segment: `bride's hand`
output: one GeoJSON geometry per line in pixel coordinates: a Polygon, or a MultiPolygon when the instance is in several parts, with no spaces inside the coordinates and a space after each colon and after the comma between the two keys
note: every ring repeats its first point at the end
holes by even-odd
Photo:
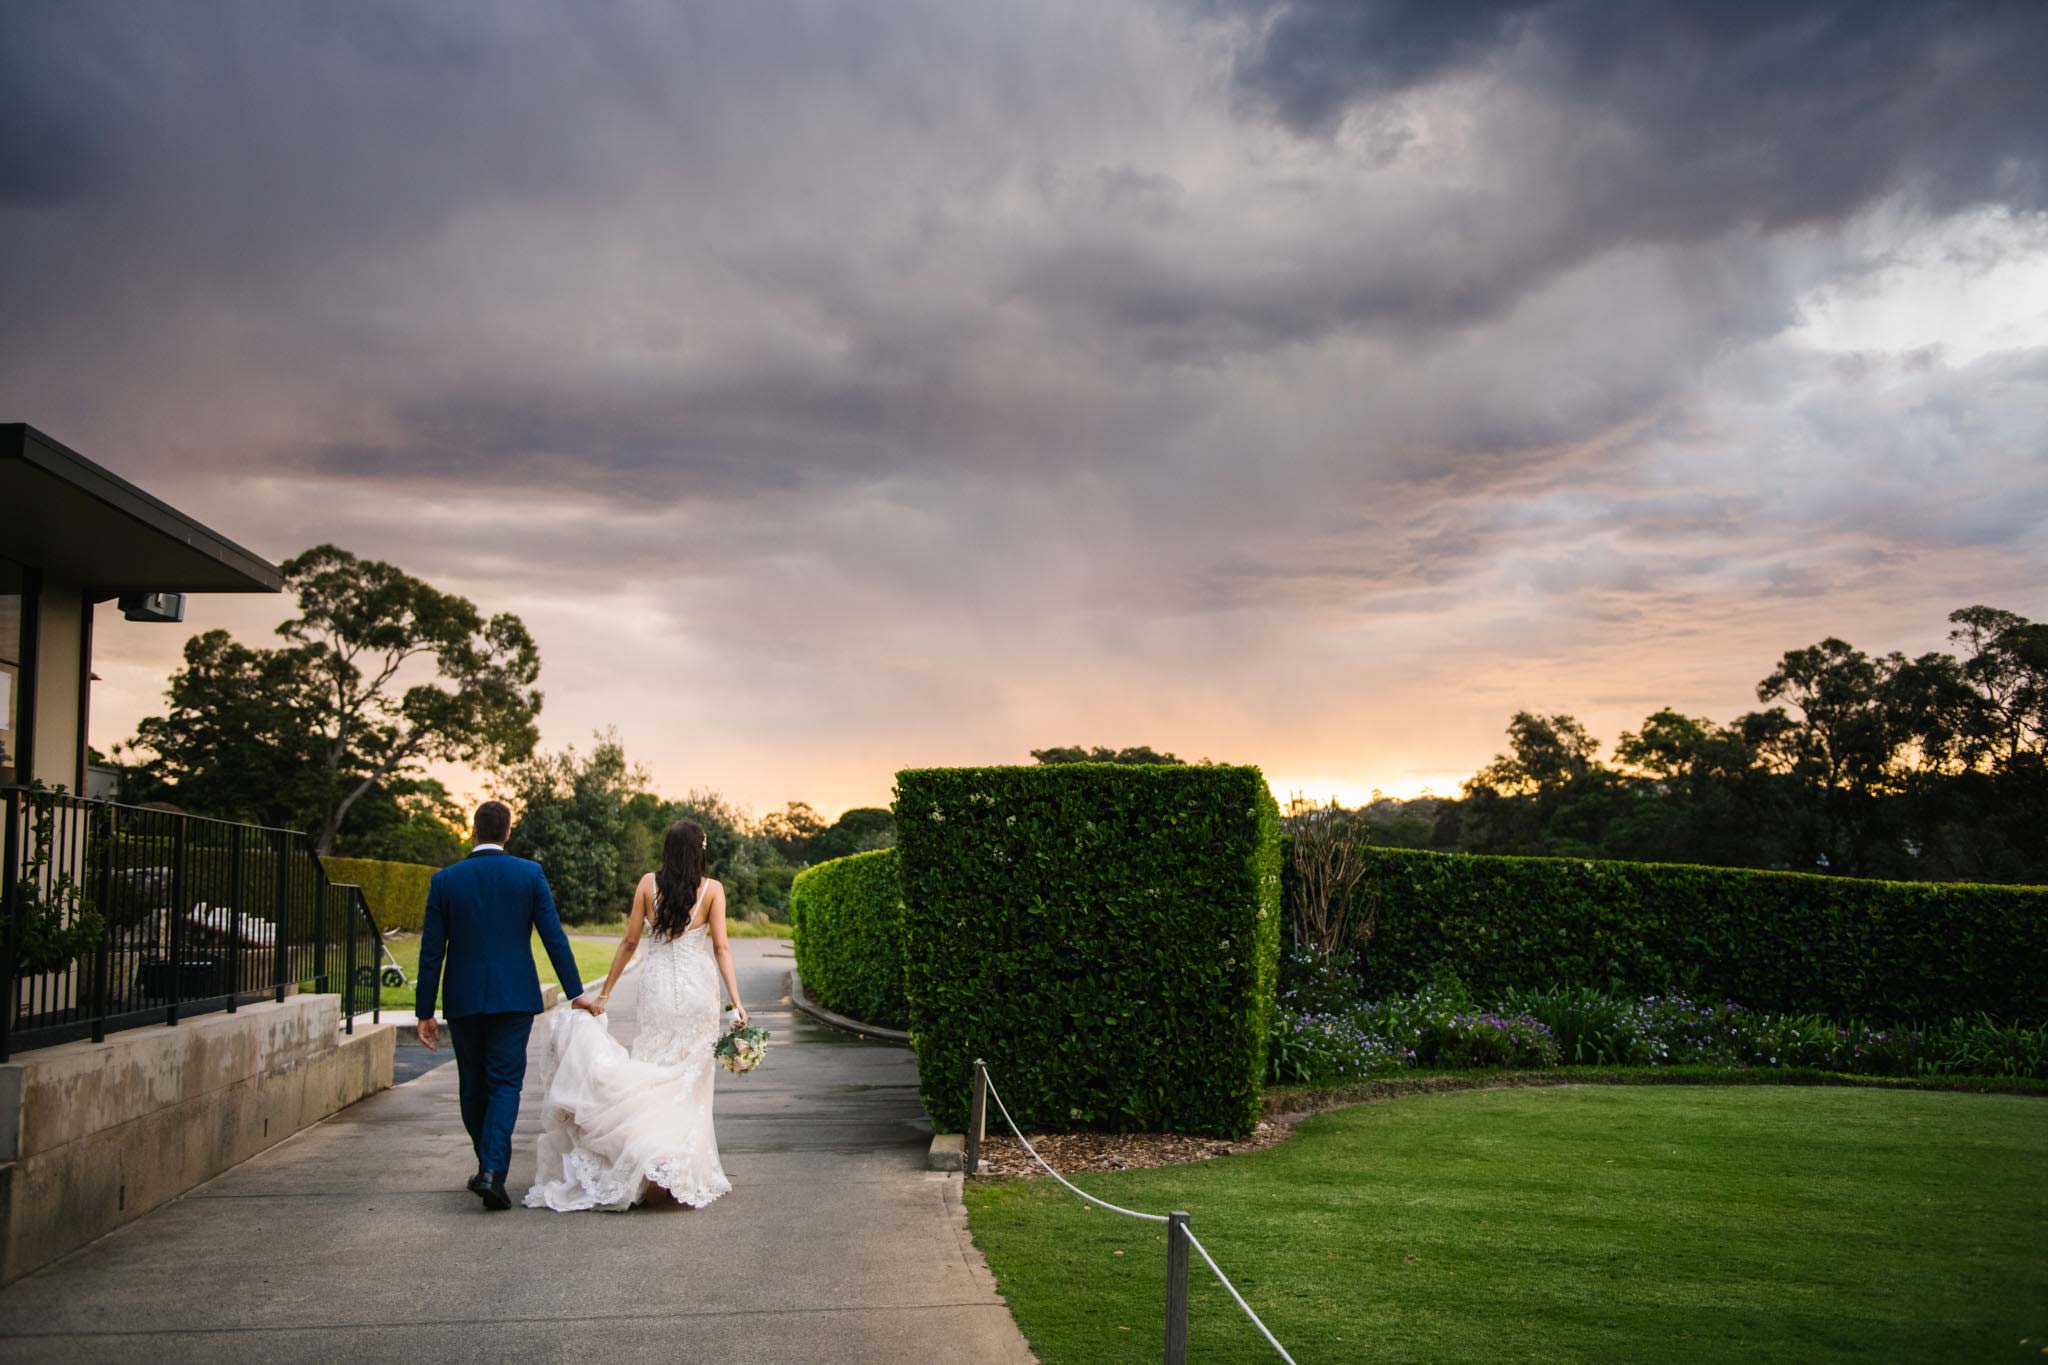
{"type": "Polygon", "coordinates": [[[744,1028],[748,1022],[748,1014],[743,1006],[734,1005],[735,1026],[744,1028]]]}

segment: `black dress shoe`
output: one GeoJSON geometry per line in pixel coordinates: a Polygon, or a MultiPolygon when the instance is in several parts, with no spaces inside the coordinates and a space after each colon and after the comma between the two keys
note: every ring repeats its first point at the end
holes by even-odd
{"type": "Polygon", "coordinates": [[[490,1172],[479,1176],[480,1183],[477,1192],[486,1209],[497,1211],[509,1209],[512,1203],[505,1187],[503,1172],[490,1172]]]}
{"type": "Polygon", "coordinates": [[[488,1173],[481,1170],[469,1178],[465,1187],[468,1191],[481,1197],[488,1182],[488,1173]]]}

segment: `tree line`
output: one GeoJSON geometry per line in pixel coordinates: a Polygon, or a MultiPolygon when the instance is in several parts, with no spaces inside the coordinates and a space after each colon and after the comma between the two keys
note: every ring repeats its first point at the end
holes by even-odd
{"type": "Polygon", "coordinates": [[[853,808],[829,823],[800,800],[757,820],[710,790],[693,790],[677,800],[653,792],[647,773],[631,765],[616,734],[601,735],[586,755],[572,749],[536,756],[514,770],[503,793],[517,816],[507,851],[542,862],[564,919],[584,921],[624,914],[640,877],[659,866],[664,833],[677,819],[693,819],[705,828],[707,865],[726,887],[733,913],[787,920],[790,888],[796,872],[813,863],[894,844],[893,816],[884,808],[853,808]]]}
{"type": "Polygon", "coordinates": [[[829,822],[799,801],[758,821],[709,790],[670,800],[652,791],[645,773],[630,765],[616,736],[600,736],[587,754],[538,750],[539,649],[516,614],[491,614],[396,567],[323,544],[280,566],[298,613],[278,627],[280,645],[249,645],[218,629],[191,637],[166,692],[166,714],[145,718],[112,758],[123,774],[124,800],[310,833],[319,852],[441,866],[463,856],[469,815],[425,769],[435,761],[468,764],[519,813],[512,851],[542,858],[566,918],[585,920],[622,912],[638,877],[658,863],[661,835],[673,820],[688,815],[707,829],[709,860],[736,911],[786,917],[790,879],[801,865],[893,842],[893,821],[888,810],[858,807],[829,822]]]}
{"type": "MultiPolygon", "coordinates": [[[[440,865],[461,856],[468,815],[425,770],[432,761],[467,764],[521,813],[517,842],[546,861],[567,913],[603,915],[658,858],[660,832],[680,814],[699,819],[712,835],[711,858],[739,908],[786,914],[788,881],[798,867],[893,841],[890,811],[859,807],[828,823],[802,801],[757,820],[707,790],[668,799],[654,792],[611,735],[584,753],[538,751],[539,650],[517,615],[491,614],[394,567],[323,545],[281,566],[298,613],[279,627],[277,646],[246,645],[220,629],[192,637],[167,689],[167,713],[145,719],[117,754],[127,800],[312,833],[319,851],[440,865]]],[[[2048,883],[2048,628],[2011,611],[1975,605],[1950,614],[1952,652],[1870,655],[1835,637],[1786,653],[1756,688],[1760,707],[1724,723],[1663,708],[1617,739],[1610,762],[1575,716],[1518,712],[1508,726],[1508,748],[1464,783],[1458,798],[1376,799],[1351,814],[1382,844],[1473,852],[1683,862],[1905,879],[2048,883]]],[[[1181,763],[1150,746],[1033,749],[1037,762],[1181,763]]]]}
{"type": "Polygon", "coordinates": [[[1760,707],[1724,723],[1663,708],[1617,739],[1611,761],[1601,761],[1599,744],[1573,715],[1518,712],[1508,725],[1509,747],[1463,784],[1460,799],[1375,800],[1358,813],[1379,843],[1470,852],[1682,862],[1894,879],[2048,883],[2048,628],[2011,611],[1973,605],[1950,614],[1952,652],[1871,655],[1836,637],[1787,652],[1755,688],[1760,707]]]}

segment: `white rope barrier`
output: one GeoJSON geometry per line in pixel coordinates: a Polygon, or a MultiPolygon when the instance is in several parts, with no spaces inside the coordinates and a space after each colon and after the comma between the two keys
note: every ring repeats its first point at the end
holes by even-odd
{"type": "MultiPolygon", "coordinates": [[[[1022,1146],[1044,1170],[1068,1190],[1089,1202],[1116,1213],[1146,1221],[1169,1222],[1168,1216],[1137,1211],[1112,1204],[1078,1188],[1052,1168],[1036,1150],[1014,1122],[993,1083],[982,1069],[983,1082],[990,1096],[994,1098],[1005,1121],[1022,1146]]],[[[1183,1220],[1181,1230],[1188,1242],[1201,1257],[1232,1298],[1287,1365],[1295,1365],[1294,1360],[1243,1298],[1183,1220]]]]}
{"type": "Polygon", "coordinates": [[[1047,1164],[1018,1129],[991,1080],[987,1082],[988,1093],[994,1098],[1005,1120],[1027,1152],[1055,1179],[1071,1191],[1086,1200],[1114,1212],[1139,1219],[1163,1223],[1168,1221],[1167,1216],[1136,1211],[1111,1204],[1076,1187],[1047,1164]]]}
{"type": "Polygon", "coordinates": [[[1293,1359],[1231,1283],[1190,1229],[1183,1229],[1189,1243],[1199,1254],[1232,1297],[1287,1365],[1295,1365],[1293,1359]]]}

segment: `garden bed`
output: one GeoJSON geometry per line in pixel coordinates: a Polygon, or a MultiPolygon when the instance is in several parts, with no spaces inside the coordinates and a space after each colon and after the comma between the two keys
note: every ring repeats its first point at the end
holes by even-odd
{"type": "MultiPolygon", "coordinates": [[[[1097,1133],[1029,1134],[1031,1145],[1060,1174],[1143,1169],[1243,1154],[1274,1145],[1290,1135],[1292,1126],[1283,1122],[1260,1122],[1249,1137],[1236,1141],[1166,1133],[1101,1134],[1097,1133]]],[[[996,1177],[1043,1177],[1043,1170],[1013,1136],[990,1136],[984,1140],[981,1150],[982,1175],[996,1177]]]]}
{"type": "Polygon", "coordinates": [[[1701,1066],[1639,1067],[1586,1067],[1545,1070],[1419,1071],[1318,1086],[1269,1086],[1265,1092],[1263,1113],[1268,1120],[1289,1120],[1354,1104],[1418,1095],[1493,1089],[1590,1085],[1808,1086],[1842,1086],[1907,1090],[2048,1096],[2048,1081],[2021,1077],[1948,1076],[1910,1077],[1874,1077],[1804,1068],[1725,1068],[1701,1066]]]}

